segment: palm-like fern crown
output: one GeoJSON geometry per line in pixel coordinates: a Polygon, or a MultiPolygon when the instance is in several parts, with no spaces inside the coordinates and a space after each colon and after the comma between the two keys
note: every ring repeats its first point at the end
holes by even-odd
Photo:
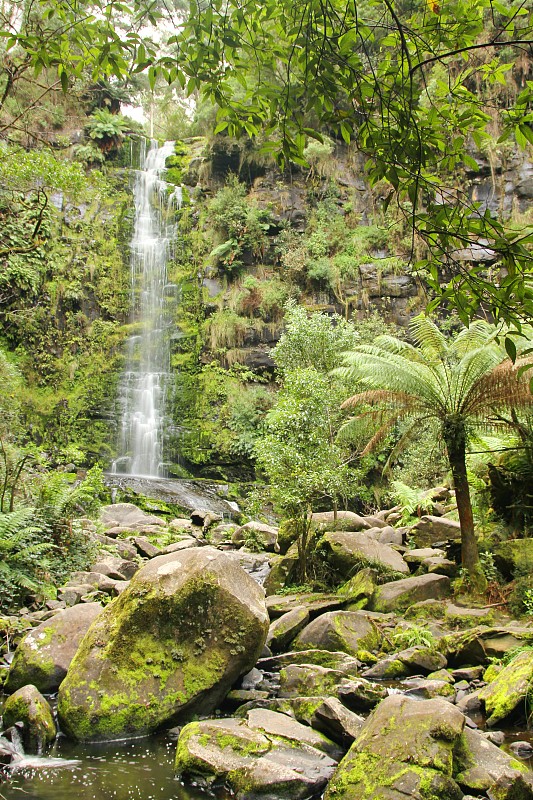
{"type": "MultiPolygon", "coordinates": [[[[388,336],[378,337],[372,345],[359,346],[345,356],[346,366],[338,372],[360,386],[360,391],[344,402],[345,409],[363,405],[380,406],[380,412],[365,412],[388,421],[387,428],[403,417],[432,418],[444,422],[459,418],[466,422],[487,421],[489,414],[506,407],[524,407],[533,402],[527,375],[519,374],[519,368],[524,362],[519,360],[514,364],[507,358],[504,349],[497,343],[495,329],[480,319],[462,331],[452,340],[448,340],[431,320],[422,314],[411,320],[410,331],[413,344],[388,336]]],[[[381,428],[376,437],[385,435],[381,428]]]]}

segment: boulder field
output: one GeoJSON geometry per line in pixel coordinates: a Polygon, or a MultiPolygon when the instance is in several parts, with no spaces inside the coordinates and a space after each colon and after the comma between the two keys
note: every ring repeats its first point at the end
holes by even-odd
{"type": "MultiPolygon", "coordinates": [[[[56,607],[30,615],[34,628],[21,640],[8,674],[5,724],[22,722],[28,748],[56,735],[47,704],[37,691],[52,692],[59,688],[57,710],[61,731],[74,740],[92,742],[134,738],[179,723],[175,775],[208,787],[226,786],[238,800],[303,800],[321,796],[330,800],[533,800],[533,779],[523,763],[496,746],[506,740],[502,731],[478,731],[479,713],[486,715],[488,728],[523,718],[533,677],[533,629],[490,608],[469,608],[451,599],[450,564],[440,546],[410,550],[394,541],[405,534],[391,526],[395,513],[363,517],[345,512],[339,524],[356,528],[322,536],[322,549],[339,587],[329,593],[265,594],[261,584],[273,564],[277,582],[293,561],[293,554],[277,555],[277,530],[258,524],[238,528],[196,511],[190,520],[175,520],[165,527],[126,504],[103,513],[108,532],[95,534],[106,547],[88,572],[75,574],[56,607]],[[241,541],[259,543],[268,553],[234,549],[241,541]],[[93,600],[103,597],[112,601],[103,606],[93,600]]],[[[425,536],[432,520],[428,516],[420,527],[425,536]]]]}

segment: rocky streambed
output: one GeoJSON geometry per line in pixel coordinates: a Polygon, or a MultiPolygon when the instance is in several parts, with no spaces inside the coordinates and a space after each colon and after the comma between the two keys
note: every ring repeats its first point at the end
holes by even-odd
{"type": "Polygon", "coordinates": [[[206,791],[247,800],[302,800],[323,795],[326,800],[395,800],[403,798],[517,800],[533,797],[533,777],[525,760],[532,748],[499,730],[526,723],[533,669],[533,628],[484,608],[468,608],[450,600],[450,576],[454,565],[432,539],[430,518],[420,526],[426,547],[405,549],[403,530],[393,526],[393,511],[369,518],[345,515],[343,526],[354,530],[324,532],[320,548],[339,581],[338,591],[328,594],[274,594],[294,565],[294,549],[282,543],[274,529],[256,522],[240,528],[226,525],[207,510],[166,524],[129,506],[105,508],[102,520],[107,532],[92,532],[103,548],[91,572],[79,574],[60,592],[56,607],[27,617],[32,627],[19,644],[5,681],[4,730],[5,798],[28,792],[33,798],[62,797],[67,782],[83,800],[90,797],[173,797],[194,800],[206,791]],[[62,773],[59,763],[28,763],[13,757],[12,744],[18,735],[27,755],[40,751],[81,759],[62,773]],[[52,701],[63,736],[56,740],[56,722],[44,694],[52,701]],[[266,548],[258,555],[239,548],[243,542],[266,548]]]}

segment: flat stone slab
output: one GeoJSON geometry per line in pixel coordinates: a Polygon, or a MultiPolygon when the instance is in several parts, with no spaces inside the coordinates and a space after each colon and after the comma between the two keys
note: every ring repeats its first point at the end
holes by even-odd
{"type": "Polygon", "coordinates": [[[387,612],[403,610],[420,601],[431,599],[438,600],[449,596],[451,590],[450,579],[446,576],[434,574],[427,574],[390,582],[378,587],[372,599],[372,608],[377,611],[387,612]]]}

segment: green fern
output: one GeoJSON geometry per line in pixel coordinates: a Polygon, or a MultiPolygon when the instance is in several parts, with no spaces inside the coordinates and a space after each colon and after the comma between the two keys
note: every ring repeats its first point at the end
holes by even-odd
{"type": "Polygon", "coordinates": [[[55,548],[51,542],[46,540],[46,528],[37,518],[35,508],[25,507],[6,514],[0,514],[0,609],[14,608],[18,603],[25,601],[29,594],[38,593],[47,588],[46,577],[49,565],[47,555],[55,548]]]}
{"type": "Polygon", "coordinates": [[[401,521],[402,524],[408,524],[412,522],[412,518],[431,511],[433,506],[433,503],[426,490],[414,488],[398,480],[391,482],[392,493],[395,503],[401,506],[401,512],[402,516],[401,521]]]}

